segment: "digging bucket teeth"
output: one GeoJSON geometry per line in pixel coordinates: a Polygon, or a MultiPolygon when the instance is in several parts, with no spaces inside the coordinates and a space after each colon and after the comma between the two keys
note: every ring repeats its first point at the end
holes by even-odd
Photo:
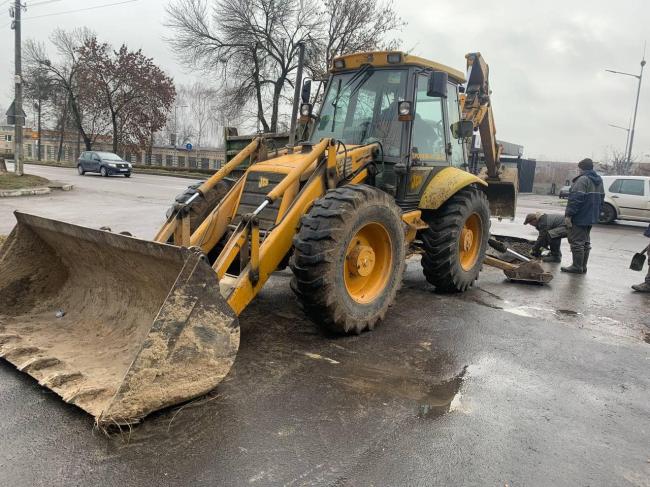
{"type": "Polygon", "coordinates": [[[43,385],[94,416],[100,425],[135,423],[153,411],[186,401],[210,391],[226,376],[234,361],[239,345],[238,318],[220,294],[217,276],[199,251],[147,241],[16,212],[17,224],[0,251],[0,356],[35,378],[43,385]]]}

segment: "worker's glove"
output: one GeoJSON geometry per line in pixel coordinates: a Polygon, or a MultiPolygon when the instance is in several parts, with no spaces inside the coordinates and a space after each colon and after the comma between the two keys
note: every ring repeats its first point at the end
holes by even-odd
{"type": "Polygon", "coordinates": [[[571,217],[567,216],[566,216],[564,220],[564,223],[567,229],[573,228],[572,227],[572,221],[571,217]]]}

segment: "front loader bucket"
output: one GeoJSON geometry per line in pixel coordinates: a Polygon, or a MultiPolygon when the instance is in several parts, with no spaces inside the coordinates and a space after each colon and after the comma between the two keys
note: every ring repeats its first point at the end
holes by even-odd
{"type": "Polygon", "coordinates": [[[200,252],[87,228],[16,212],[18,223],[0,251],[0,356],[60,395],[65,401],[76,405],[94,416],[100,425],[134,423],[153,411],[197,397],[213,389],[230,370],[239,346],[239,329],[236,315],[221,296],[216,275],[200,252]]]}

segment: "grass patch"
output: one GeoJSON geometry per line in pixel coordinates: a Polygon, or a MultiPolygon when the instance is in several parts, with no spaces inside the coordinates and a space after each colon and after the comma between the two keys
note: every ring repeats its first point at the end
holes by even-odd
{"type": "Polygon", "coordinates": [[[4,173],[0,175],[0,190],[10,190],[26,188],[41,187],[48,186],[49,180],[45,178],[33,175],[25,174],[22,176],[18,176],[13,173],[4,173]]]}

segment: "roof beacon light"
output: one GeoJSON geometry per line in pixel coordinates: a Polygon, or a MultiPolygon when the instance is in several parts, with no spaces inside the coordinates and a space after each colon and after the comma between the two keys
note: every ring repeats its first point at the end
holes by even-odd
{"type": "Polygon", "coordinates": [[[398,52],[399,53],[389,53],[387,56],[387,62],[390,64],[401,64],[402,62],[402,54],[398,52]]]}
{"type": "Polygon", "coordinates": [[[335,59],[334,62],[334,68],[338,70],[344,69],[345,67],[345,60],[343,59],[335,59]]]}

